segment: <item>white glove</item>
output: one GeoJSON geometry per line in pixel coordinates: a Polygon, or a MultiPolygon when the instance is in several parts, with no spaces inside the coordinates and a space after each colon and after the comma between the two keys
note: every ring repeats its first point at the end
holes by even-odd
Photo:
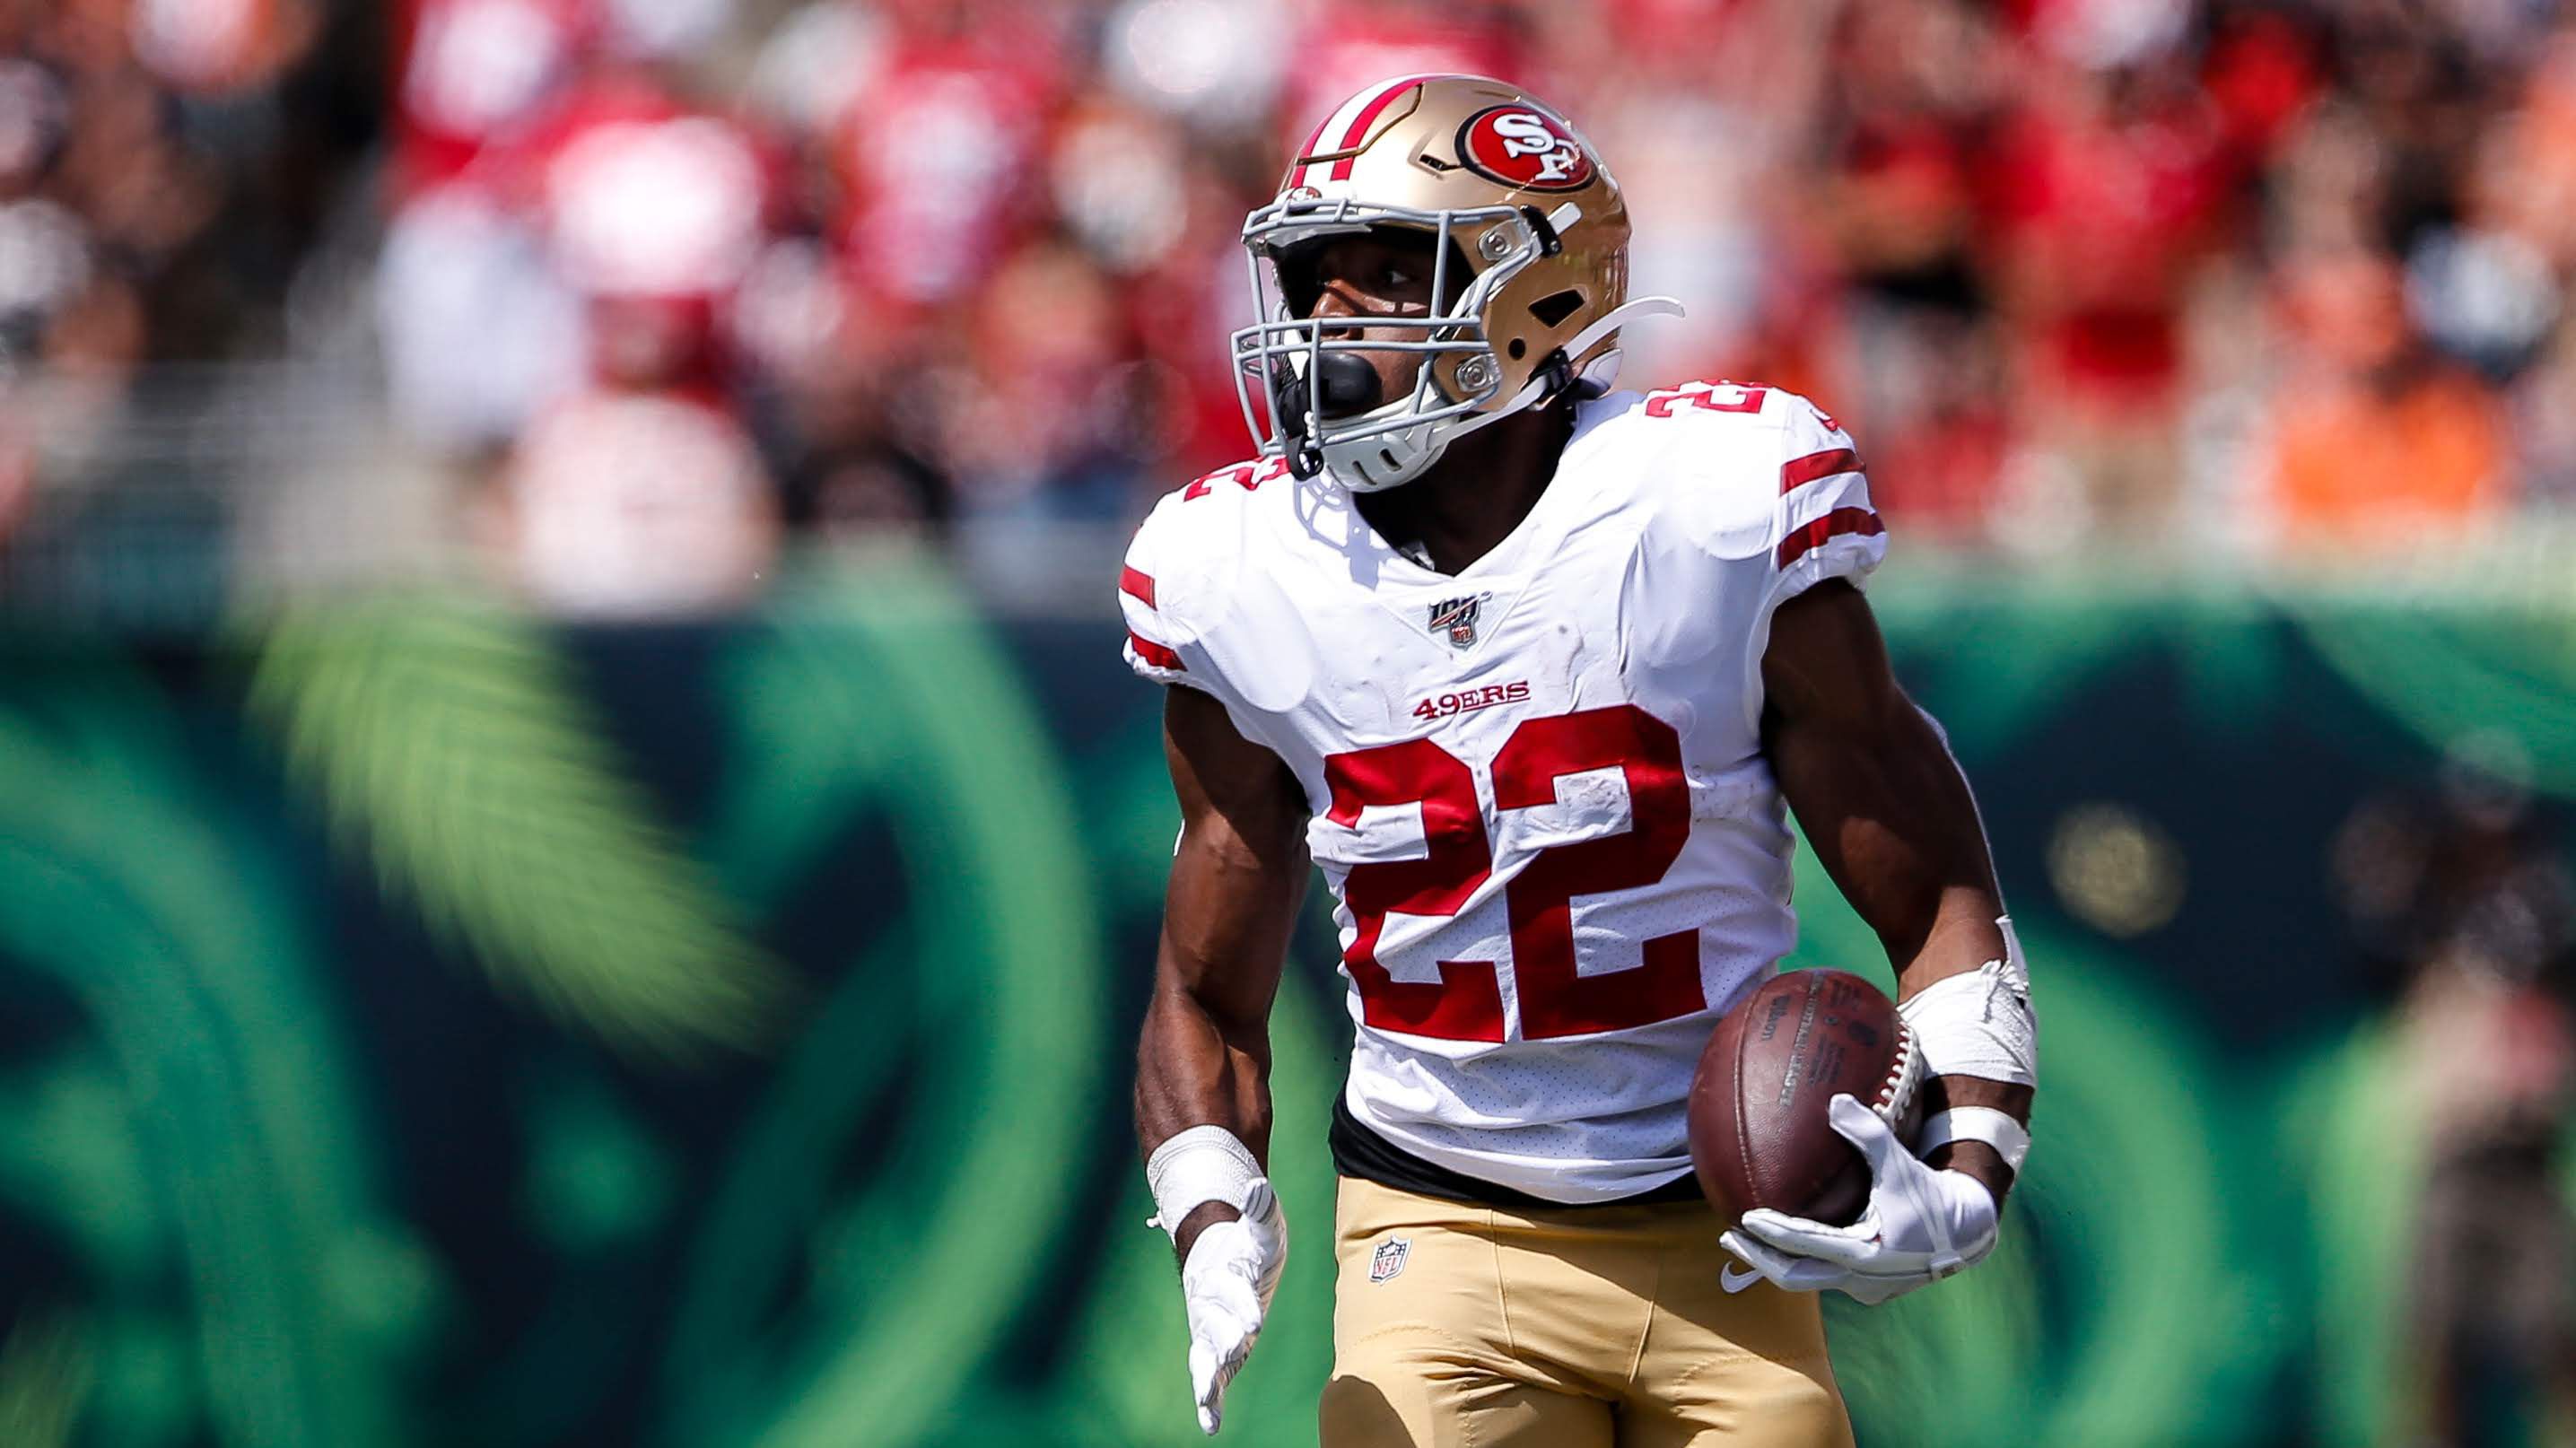
{"type": "MultiPolygon", "coordinates": [[[[1934,1170],[1904,1145],[1881,1117],[1846,1093],[1830,1102],[1830,1124],[1865,1155],[1874,1180],[1867,1206],[1855,1224],[1841,1228],[1766,1209],[1747,1211],[1739,1229],[1725,1232],[1720,1244],[1751,1267],[1754,1274],[1792,1292],[1836,1288],[1865,1304],[1876,1305],[1976,1264],[1990,1252],[1997,1237],[1997,1207],[1985,1185],[1958,1170],[1934,1170]]],[[[1738,1284],[1731,1272],[1723,1279],[1731,1291],[1750,1284],[1751,1275],[1738,1284]]]]}
{"type": "Polygon", "coordinates": [[[1194,1241],[1181,1273],[1191,1343],[1189,1358],[1199,1424],[1204,1434],[1214,1435],[1220,1428],[1224,1390],[1246,1359],[1258,1335],[1284,1268],[1287,1246],[1285,1218],[1265,1177],[1254,1179],[1240,1219],[1219,1222],[1203,1230],[1194,1241]]]}

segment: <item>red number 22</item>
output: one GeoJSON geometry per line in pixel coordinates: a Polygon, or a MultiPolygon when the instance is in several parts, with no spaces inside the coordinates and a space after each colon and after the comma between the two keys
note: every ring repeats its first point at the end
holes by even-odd
{"type": "Polygon", "coordinates": [[[1770,388],[1721,380],[1707,380],[1675,388],[1658,390],[1648,395],[1644,411],[1650,418],[1670,418],[1676,404],[1684,403],[1701,410],[1723,413],[1760,413],[1770,388]],[[1733,400],[1721,400],[1715,389],[1733,389],[1737,395],[1733,400]]]}
{"type": "MultiPolygon", "coordinates": [[[[1640,966],[1585,977],[1577,972],[1571,913],[1573,896],[1653,885],[1664,877],[1688,841],[1689,805],[1678,737],[1671,727],[1631,704],[1523,721],[1491,765],[1497,811],[1552,805],[1558,777],[1591,770],[1620,768],[1630,797],[1632,825],[1627,833],[1541,848],[1514,876],[1505,891],[1524,1040],[1625,1029],[1704,1009],[1696,929],[1647,939],[1640,966]]],[[[1441,961],[1439,982],[1397,982],[1375,957],[1387,913],[1453,916],[1492,872],[1491,850],[1469,766],[1428,738],[1329,757],[1325,762],[1333,822],[1356,828],[1363,807],[1420,804],[1427,849],[1423,859],[1355,864],[1343,888],[1357,928],[1343,959],[1361,996],[1364,1021],[1376,1028],[1444,1039],[1502,1041],[1505,1030],[1496,962],[1441,961]]]]}

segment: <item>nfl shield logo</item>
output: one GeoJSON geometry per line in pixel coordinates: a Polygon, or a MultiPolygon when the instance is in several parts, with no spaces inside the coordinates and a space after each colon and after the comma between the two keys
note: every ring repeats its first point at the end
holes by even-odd
{"type": "Polygon", "coordinates": [[[1409,1239],[1389,1238],[1376,1247],[1370,1264],[1369,1279],[1372,1283],[1382,1283],[1396,1276],[1403,1270],[1409,1255],[1409,1239]]]}
{"type": "Polygon", "coordinates": [[[1429,611],[1428,627],[1435,631],[1446,629],[1452,647],[1462,650],[1473,646],[1476,640],[1476,627],[1483,595],[1448,600],[1432,605],[1429,611]]]}

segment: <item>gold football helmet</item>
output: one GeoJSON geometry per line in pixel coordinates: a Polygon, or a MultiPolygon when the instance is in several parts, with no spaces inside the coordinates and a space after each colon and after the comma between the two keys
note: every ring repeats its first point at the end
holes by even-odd
{"type": "Polygon", "coordinates": [[[1325,471],[1354,491],[1375,491],[1411,480],[1435,463],[1451,440],[1587,381],[1605,386],[1616,365],[1615,332],[1638,313],[1681,313],[1669,298],[1626,299],[1629,224],[1620,189],[1590,144],[1557,113],[1501,80],[1459,75],[1412,75],[1379,82],[1348,98],[1312,132],[1287,170],[1276,199],[1250,213],[1243,231],[1262,319],[1232,336],[1238,392],[1249,428],[1265,455],[1283,457],[1299,478],[1325,471]],[[1301,250],[1332,236],[1399,227],[1429,237],[1434,259],[1429,316],[1365,319],[1371,338],[1359,339],[1352,319],[1311,319],[1312,293],[1300,296],[1290,274],[1301,250]],[[1415,383],[1408,396],[1384,400],[1363,352],[1420,353],[1415,383]]]}

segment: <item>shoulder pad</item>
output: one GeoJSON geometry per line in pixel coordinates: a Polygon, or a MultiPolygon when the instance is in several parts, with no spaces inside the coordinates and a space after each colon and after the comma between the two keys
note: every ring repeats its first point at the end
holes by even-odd
{"type": "Polygon", "coordinates": [[[1588,425],[1637,473],[1642,498],[1683,530],[1693,544],[1721,557],[1745,558],[1767,553],[1783,568],[1807,526],[1832,517],[1840,530],[1878,532],[1856,444],[1835,419],[1804,397],[1781,389],[1721,380],[1702,380],[1643,393],[1617,394],[1599,401],[1603,416],[1588,425]]]}
{"type": "Polygon", "coordinates": [[[1123,562],[1119,582],[1120,602],[1128,626],[1130,663],[1141,663],[1140,671],[1168,682],[1205,683],[1188,677],[1187,657],[1220,621],[1234,593],[1253,518],[1247,504],[1262,486],[1286,475],[1284,463],[1265,458],[1215,470],[1164,496],[1140,526],[1123,562]]]}

